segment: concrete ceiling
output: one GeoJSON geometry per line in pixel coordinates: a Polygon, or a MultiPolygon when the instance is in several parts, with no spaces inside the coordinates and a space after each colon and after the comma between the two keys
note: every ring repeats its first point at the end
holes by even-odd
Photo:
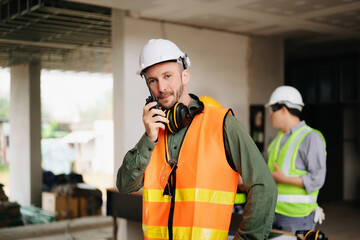
{"type": "Polygon", "coordinates": [[[0,5],[0,66],[5,66],[34,59],[42,60],[43,68],[88,71],[111,72],[111,66],[110,54],[111,50],[111,8],[124,9],[129,17],[162,21],[190,26],[255,36],[275,37],[284,38],[287,42],[301,46],[308,44],[344,40],[360,43],[360,0],[184,0],[180,1],[162,0],[79,0],[64,1],[58,0],[1,0],[0,5]]]}
{"type": "Polygon", "coordinates": [[[302,39],[306,41],[319,41],[348,38],[360,38],[360,0],[184,0],[180,1],[158,0],[104,0],[100,1],[96,0],[71,0],[77,2],[94,4],[114,8],[129,10],[129,14],[134,17],[164,21],[231,32],[262,36],[281,37],[288,39],[302,39]]]}
{"type": "Polygon", "coordinates": [[[34,61],[40,61],[43,69],[53,69],[96,72],[111,72],[111,8],[54,0],[0,0],[0,66],[5,67],[25,62],[34,61]]]}

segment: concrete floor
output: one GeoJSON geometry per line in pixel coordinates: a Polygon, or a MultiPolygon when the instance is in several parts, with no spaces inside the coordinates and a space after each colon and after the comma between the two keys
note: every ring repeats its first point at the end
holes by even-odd
{"type": "MultiPolygon", "coordinates": [[[[0,240],[13,240],[17,239],[30,240],[112,240],[113,229],[112,226],[113,222],[111,217],[99,216],[101,217],[91,217],[53,223],[42,225],[35,225],[22,227],[18,227],[6,229],[0,229],[0,240]]],[[[334,202],[321,204],[321,205],[326,215],[326,220],[321,224],[316,227],[321,230],[329,240],[360,240],[360,203],[338,202],[334,202]]],[[[118,240],[128,240],[126,239],[122,239],[118,238],[118,240]]],[[[138,240],[136,239],[128,239],[131,240],[138,240]]]]}
{"type": "Polygon", "coordinates": [[[112,240],[112,227],[101,227],[103,228],[99,228],[82,231],[76,231],[69,233],[71,234],[65,233],[48,236],[39,237],[31,238],[26,238],[26,240],[112,240]]]}
{"type": "Polygon", "coordinates": [[[111,240],[113,235],[113,222],[112,217],[100,216],[95,216],[93,217],[88,217],[80,218],[72,220],[65,220],[57,222],[45,224],[33,225],[29,225],[21,227],[17,227],[2,229],[0,229],[0,239],[3,240],[63,240],[111,240]]]}
{"type": "Polygon", "coordinates": [[[317,229],[321,230],[329,240],[360,240],[360,202],[333,202],[329,203],[325,203],[320,206],[324,209],[325,215],[325,221],[321,225],[317,225],[317,229]]]}

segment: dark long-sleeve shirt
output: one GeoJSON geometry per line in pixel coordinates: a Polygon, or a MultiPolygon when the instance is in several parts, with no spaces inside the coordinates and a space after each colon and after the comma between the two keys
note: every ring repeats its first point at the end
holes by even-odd
{"type": "MultiPolygon", "coordinates": [[[[247,202],[244,209],[243,219],[235,239],[265,239],[271,230],[277,196],[277,188],[269,170],[261,154],[248,133],[237,119],[233,115],[229,114],[225,118],[224,133],[225,147],[229,165],[236,169],[242,177],[247,194],[247,202]]],[[[122,165],[118,171],[117,180],[117,186],[120,192],[127,193],[137,191],[143,187],[143,174],[150,160],[151,155],[156,143],[151,142],[144,134],[134,148],[127,152],[122,165]]],[[[170,158],[177,159],[180,151],[180,145],[188,126],[173,134],[168,133],[168,142],[170,158]]],[[[195,109],[199,107],[199,102],[192,100],[189,107],[191,112],[195,109]]]]}

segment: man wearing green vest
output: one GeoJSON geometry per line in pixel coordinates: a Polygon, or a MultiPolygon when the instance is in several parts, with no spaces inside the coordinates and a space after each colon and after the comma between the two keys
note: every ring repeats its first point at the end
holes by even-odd
{"type": "Polygon", "coordinates": [[[278,197],[273,225],[273,228],[295,233],[296,230],[307,230],[314,229],[317,222],[321,224],[325,217],[323,210],[317,205],[317,198],[320,188],[324,185],[326,170],[326,143],[322,134],[317,130],[310,128],[305,122],[300,120],[300,114],[304,104],[301,95],[298,90],[290,86],[280,86],[272,94],[269,101],[266,105],[270,111],[270,117],[273,127],[280,130],[278,134],[268,147],[268,166],[277,185],[278,191],[278,197]]]}

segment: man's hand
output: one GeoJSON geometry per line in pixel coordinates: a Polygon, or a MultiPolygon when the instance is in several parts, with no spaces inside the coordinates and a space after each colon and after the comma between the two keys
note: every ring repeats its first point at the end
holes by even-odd
{"type": "Polygon", "coordinates": [[[166,119],[165,114],[162,110],[154,108],[152,108],[156,106],[157,102],[152,102],[148,104],[143,108],[143,121],[145,128],[146,134],[150,141],[154,142],[157,140],[158,136],[159,129],[165,129],[165,125],[169,122],[167,118],[166,119]]]}
{"type": "Polygon", "coordinates": [[[275,183],[279,183],[288,184],[300,187],[304,187],[304,185],[301,177],[299,176],[286,176],[279,167],[275,161],[274,163],[275,171],[271,172],[272,176],[274,179],[275,183]]]}
{"type": "Polygon", "coordinates": [[[322,223],[325,219],[325,214],[323,210],[320,206],[317,206],[315,209],[314,222],[317,223],[322,224],[322,223]]]}
{"type": "Polygon", "coordinates": [[[273,164],[275,168],[275,171],[271,173],[274,179],[275,183],[284,183],[284,180],[286,176],[284,174],[275,161],[273,164]]]}

